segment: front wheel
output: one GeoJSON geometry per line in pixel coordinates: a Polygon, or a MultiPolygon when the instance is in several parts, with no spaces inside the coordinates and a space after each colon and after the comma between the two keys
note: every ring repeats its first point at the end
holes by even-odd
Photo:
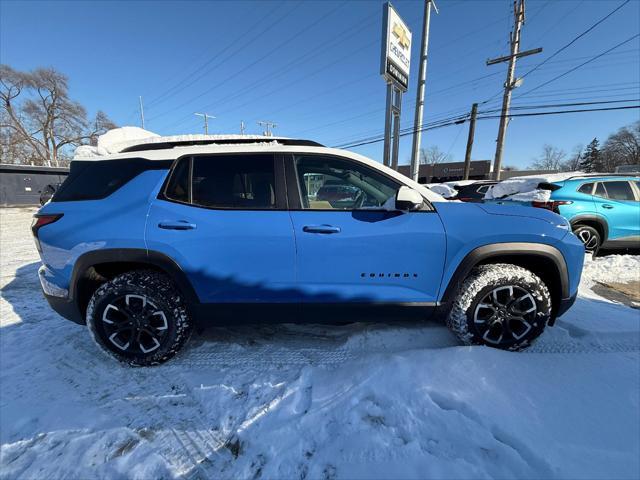
{"type": "Polygon", "coordinates": [[[90,300],[87,310],[87,325],[96,343],[111,356],[133,366],[146,366],[157,365],[166,361],[175,355],[189,339],[192,331],[192,324],[181,295],[167,276],[155,271],[142,270],[124,273],[105,283],[97,289],[90,300]]]}
{"type": "Polygon", "coordinates": [[[543,281],[529,270],[510,264],[490,264],[477,267],[463,283],[447,320],[447,326],[466,344],[478,344],[506,350],[521,350],[528,347],[543,331],[551,316],[551,300],[549,291],[543,281]]]}

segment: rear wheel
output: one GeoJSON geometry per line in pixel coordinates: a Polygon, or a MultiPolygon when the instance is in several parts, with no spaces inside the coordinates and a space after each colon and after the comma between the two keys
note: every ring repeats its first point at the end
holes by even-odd
{"type": "Polygon", "coordinates": [[[118,276],[100,286],[92,296],[87,309],[87,324],[94,339],[100,348],[116,359],[134,366],[148,366],[163,363],[175,355],[189,339],[193,328],[182,297],[168,277],[155,271],[133,271],[118,276]]]}
{"type": "Polygon", "coordinates": [[[456,299],[447,320],[447,326],[466,344],[479,344],[507,350],[521,350],[528,347],[543,331],[551,315],[551,301],[549,292],[543,281],[530,271],[518,266],[509,264],[491,264],[477,267],[464,282],[456,299]]]}
{"type": "Polygon", "coordinates": [[[579,225],[574,226],[573,231],[574,235],[576,235],[584,245],[587,252],[592,253],[597,253],[602,243],[602,239],[600,234],[598,230],[592,226],[586,225],[579,225]]]}

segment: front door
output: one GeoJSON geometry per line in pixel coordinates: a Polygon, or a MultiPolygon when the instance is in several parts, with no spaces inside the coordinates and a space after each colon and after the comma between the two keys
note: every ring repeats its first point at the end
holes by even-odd
{"type": "Polygon", "coordinates": [[[635,197],[633,189],[630,182],[626,180],[610,180],[612,181],[597,182],[594,194],[594,199],[597,212],[605,218],[607,222],[609,231],[607,240],[623,240],[629,237],[638,237],[640,234],[640,204],[635,197]]]}
{"type": "Polygon", "coordinates": [[[393,208],[396,193],[401,184],[394,179],[366,166],[348,159],[323,155],[296,155],[288,159],[288,191],[297,249],[296,266],[298,286],[306,315],[322,312],[321,305],[343,304],[383,306],[420,305],[431,306],[436,303],[445,257],[445,231],[438,215],[427,203],[418,211],[398,211],[393,208]]]}
{"type": "MultiPolygon", "coordinates": [[[[201,302],[205,304],[230,304],[245,305],[270,303],[283,304],[296,302],[294,265],[295,259],[294,237],[284,192],[284,177],[280,159],[271,154],[198,156],[180,159],[174,167],[164,192],[152,204],[147,221],[146,240],[148,249],[167,255],[176,261],[189,278],[201,302]]],[[[238,318],[239,321],[260,321],[260,318],[238,318]]]]}

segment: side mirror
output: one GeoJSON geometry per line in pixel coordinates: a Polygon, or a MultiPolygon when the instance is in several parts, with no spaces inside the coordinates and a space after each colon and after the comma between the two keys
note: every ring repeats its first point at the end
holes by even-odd
{"type": "Polygon", "coordinates": [[[395,209],[400,210],[407,211],[419,209],[423,203],[423,199],[422,195],[418,192],[406,186],[401,186],[396,194],[395,203],[395,209]]]}

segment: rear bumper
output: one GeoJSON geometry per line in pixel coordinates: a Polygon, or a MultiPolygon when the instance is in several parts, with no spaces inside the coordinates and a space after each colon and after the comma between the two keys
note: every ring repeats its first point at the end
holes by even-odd
{"type": "Polygon", "coordinates": [[[43,292],[44,296],[53,310],[66,319],[73,321],[73,322],[81,325],[85,325],[85,320],[83,316],[80,312],[76,303],[66,298],[49,295],[43,292]]]}
{"type": "Polygon", "coordinates": [[[69,298],[69,293],[67,289],[58,285],[59,281],[52,272],[43,265],[39,268],[38,272],[43,294],[46,299],[53,310],[60,315],[65,318],[79,324],[85,324],[84,318],[75,302],[69,298]]]}

